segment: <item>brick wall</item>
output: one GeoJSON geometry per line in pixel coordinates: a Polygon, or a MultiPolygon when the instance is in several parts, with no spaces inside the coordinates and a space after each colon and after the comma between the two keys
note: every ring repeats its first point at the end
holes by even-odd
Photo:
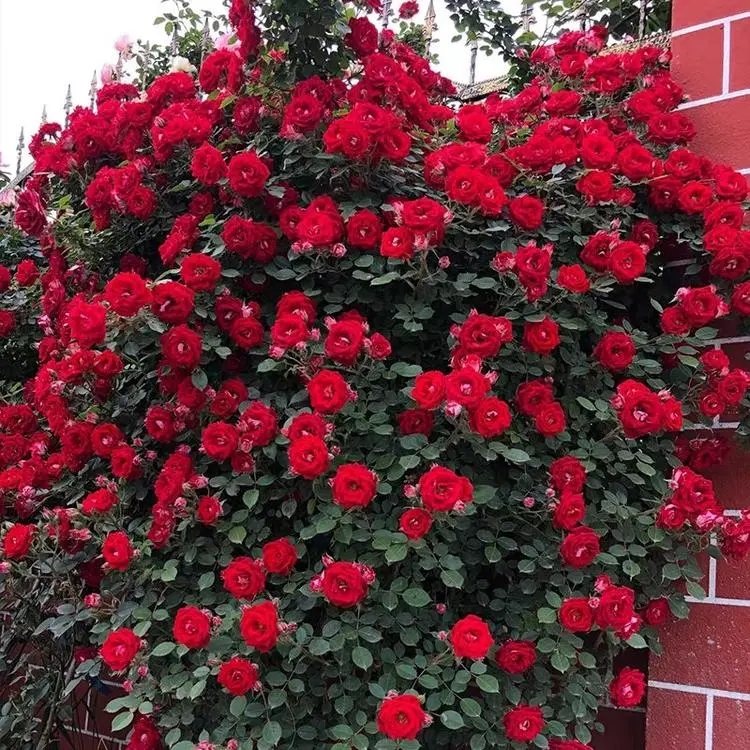
{"type": "MultiPolygon", "coordinates": [[[[705,562],[707,599],[692,602],[690,620],[675,623],[665,631],[665,655],[650,660],[646,750],[736,750],[750,748],[750,675],[746,656],[750,649],[750,568],[710,559],[705,562]]],[[[685,87],[690,100],[682,106],[700,132],[692,145],[695,150],[750,175],[750,0],[673,0],[673,74],[685,87]]],[[[708,476],[714,480],[718,498],[727,510],[738,510],[750,506],[750,462],[738,451],[708,476]]],[[[746,353],[750,352],[750,337],[727,337],[716,340],[733,360],[733,364],[747,368],[746,353]]],[[[734,424],[717,422],[714,428],[732,430],[734,424]]]]}

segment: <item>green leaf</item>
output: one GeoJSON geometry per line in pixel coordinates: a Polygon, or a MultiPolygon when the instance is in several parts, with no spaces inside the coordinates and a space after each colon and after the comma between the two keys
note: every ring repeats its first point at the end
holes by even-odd
{"type": "Polygon", "coordinates": [[[430,603],[431,597],[422,588],[412,588],[406,590],[402,595],[405,602],[411,606],[416,607],[425,607],[430,603]]]}
{"type": "Polygon", "coordinates": [[[461,729],[464,725],[463,717],[457,712],[453,710],[449,710],[442,713],[440,718],[443,725],[452,730],[461,729]]]}
{"type": "Polygon", "coordinates": [[[476,684],[482,692],[494,694],[499,692],[499,684],[497,678],[491,675],[483,674],[475,677],[476,684]]]}
{"type": "Polygon", "coordinates": [[[171,653],[176,647],[176,643],[172,642],[162,642],[155,646],[151,653],[152,656],[158,657],[165,656],[171,653]]]}
{"type": "Polygon", "coordinates": [[[501,449],[501,454],[508,462],[520,464],[528,462],[530,458],[529,454],[523,450],[515,448],[508,449],[501,449]]]}
{"type": "Polygon", "coordinates": [[[627,641],[628,645],[634,648],[640,649],[647,648],[648,644],[642,635],[636,633],[630,637],[627,641]]]}
{"type": "Polygon", "coordinates": [[[239,718],[244,714],[245,709],[247,705],[247,700],[246,696],[242,695],[238,695],[233,698],[230,704],[230,712],[232,716],[239,718]]]}
{"type": "Polygon", "coordinates": [[[229,530],[228,536],[229,540],[234,543],[239,544],[243,542],[246,536],[246,529],[240,526],[236,526],[229,530]]]}
{"type": "Polygon", "coordinates": [[[352,660],[356,666],[364,670],[368,670],[372,665],[373,659],[372,655],[368,649],[362,646],[357,646],[352,651],[352,660]]]}
{"type": "Polygon", "coordinates": [[[202,391],[208,386],[208,378],[206,374],[201,368],[195,370],[192,374],[191,379],[193,385],[198,389],[202,391]]]}
{"type": "Polygon", "coordinates": [[[278,744],[282,736],[282,727],[278,722],[274,721],[267,723],[264,727],[262,733],[262,737],[264,741],[273,746],[278,744]]]}
{"type": "Polygon", "coordinates": [[[461,588],[464,583],[464,576],[458,570],[443,570],[441,573],[441,579],[446,586],[453,588],[461,588]]]}
{"type": "Polygon", "coordinates": [[[116,732],[124,729],[132,723],[134,716],[133,712],[123,712],[114,717],[111,726],[112,726],[112,730],[116,732]]]}
{"type": "Polygon", "coordinates": [[[556,622],[557,618],[556,611],[550,608],[544,607],[537,610],[537,618],[540,623],[549,624],[556,622]]]}

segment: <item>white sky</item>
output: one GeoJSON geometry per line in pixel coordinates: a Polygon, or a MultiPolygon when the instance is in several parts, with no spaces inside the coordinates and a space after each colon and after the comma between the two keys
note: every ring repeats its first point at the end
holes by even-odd
{"type": "MultiPolygon", "coordinates": [[[[67,86],[71,85],[74,104],[87,105],[92,74],[104,64],[116,62],[115,40],[122,35],[154,41],[163,41],[162,30],[153,26],[153,19],[163,11],[173,10],[173,2],[156,0],[0,0],[0,151],[2,163],[11,164],[10,172],[15,173],[16,149],[20,127],[25,126],[26,144],[39,125],[42,109],[46,104],[49,121],[61,121],[67,86]]],[[[464,45],[449,43],[454,33],[443,0],[435,0],[438,42],[433,48],[439,55],[441,72],[454,80],[464,82],[468,79],[470,52],[464,45]]],[[[503,63],[495,57],[489,58],[480,52],[477,63],[477,81],[503,73],[503,63]]],[[[221,0],[193,0],[195,10],[221,8],[221,0]]],[[[521,0],[504,0],[503,5],[516,12],[521,0]]],[[[427,0],[420,0],[420,20],[427,6],[427,0]]],[[[393,0],[394,11],[399,7],[401,0],[393,0]]],[[[22,161],[26,164],[29,158],[27,153],[22,161]]]]}

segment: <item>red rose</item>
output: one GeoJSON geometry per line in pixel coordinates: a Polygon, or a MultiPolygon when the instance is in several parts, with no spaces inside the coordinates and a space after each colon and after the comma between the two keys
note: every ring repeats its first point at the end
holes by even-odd
{"type": "Polygon", "coordinates": [[[603,367],[614,372],[622,371],[630,366],[636,354],[636,349],[632,338],[627,334],[623,332],[609,331],[603,335],[594,349],[594,355],[603,367]]]}
{"type": "Polygon", "coordinates": [[[102,556],[109,567],[114,570],[126,571],[135,555],[135,553],[129,538],[124,531],[110,532],[105,538],[102,545],[102,556]]]}
{"type": "Polygon", "coordinates": [[[83,499],[81,509],[84,514],[91,515],[95,513],[106,513],[110,510],[117,504],[118,498],[116,494],[106,488],[102,488],[89,494],[83,499]]]}
{"type": "Polygon", "coordinates": [[[399,530],[409,538],[413,540],[421,538],[427,534],[432,526],[432,516],[425,510],[421,508],[409,508],[402,513],[399,522],[399,530]]]}
{"type": "Polygon", "coordinates": [[[428,510],[446,512],[451,510],[459,503],[467,504],[473,500],[473,486],[467,478],[459,476],[449,469],[441,466],[434,466],[421,476],[418,483],[418,490],[423,504],[428,510]]]}
{"type": "Polygon", "coordinates": [[[281,132],[285,136],[295,136],[299,134],[315,130],[322,120],[325,109],[323,103],[311,94],[301,93],[295,93],[285,108],[281,132]]]}
{"type": "Polygon", "coordinates": [[[691,325],[686,316],[682,307],[678,305],[666,308],[662,313],[660,322],[663,332],[670,335],[684,336],[690,333],[691,329],[691,325]]]}
{"type": "Polygon", "coordinates": [[[110,457],[114,449],[124,442],[124,436],[121,430],[115,425],[111,423],[104,423],[96,426],[92,432],[91,437],[92,448],[95,454],[105,458],[110,457]]]}
{"type": "Polygon", "coordinates": [[[211,618],[207,613],[195,606],[186,606],[179,609],[175,616],[173,626],[173,634],[174,640],[190,649],[204,648],[208,645],[211,635],[211,618]]]}
{"type": "Polygon", "coordinates": [[[217,678],[218,683],[234,696],[244,695],[251,690],[256,690],[260,689],[258,668],[248,660],[241,657],[235,656],[220,666],[217,678]]]}
{"type": "Polygon", "coordinates": [[[544,720],[541,708],[534,706],[520,705],[505,713],[503,717],[503,723],[506,735],[510,741],[525,742],[529,742],[535,738],[544,728],[544,720]]]}
{"type": "Polygon", "coordinates": [[[525,350],[542,355],[548,355],[560,344],[559,329],[559,325],[548,316],[539,322],[527,322],[524,327],[523,345],[525,350]]]}
{"type": "Polygon", "coordinates": [[[331,604],[343,608],[350,608],[360,603],[366,597],[368,590],[368,584],[359,566],[349,562],[338,561],[332,563],[325,568],[322,580],[322,593],[331,604]]]}
{"type": "Polygon", "coordinates": [[[222,508],[221,503],[218,498],[211,496],[203,496],[198,501],[196,509],[196,516],[199,521],[206,525],[212,525],[216,523],[221,514],[222,508]]]}
{"type": "Polygon", "coordinates": [[[224,569],[221,574],[225,589],[237,598],[253,599],[264,590],[266,583],[266,577],[262,563],[249,557],[236,557],[224,569]]]}
{"type": "Polygon", "coordinates": [[[399,8],[399,18],[404,19],[409,19],[416,15],[419,10],[419,6],[416,0],[407,0],[401,4],[399,8]]]}
{"type": "Polygon", "coordinates": [[[365,343],[366,350],[371,357],[376,360],[383,360],[389,357],[392,352],[392,347],[390,342],[383,336],[379,333],[375,332],[365,343]]]}
{"type": "Polygon", "coordinates": [[[554,507],[553,526],[567,530],[571,530],[581,522],[585,516],[586,510],[584,499],[582,494],[565,489],[561,494],[559,500],[554,507]]]}
{"type": "Polygon", "coordinates": [[[732,309],[742,315],[750,315],[750,281],[749,281],[736,285],[732,294],[731,303],[732,309]]]}
{"type": "Polygon", "coordinates": [[[673,530],[682,528],[687,519],[685,512],[674,504],[668,504],[659,509],[656,520],[657,527],[673,530]]]}
{"type": "Polygon", "coordinates": [[[487,439],[500,435],[510,427],[512,419],[508,404],[497,397],[492,396],[483,399],[470,414],[470,423],[471,429],[487,439]]]}
{"type": "Polygon", "coordinates": [[[229,185],[237,194],[246,198],[253,198],[259,196],[263,191],[270,175],[270,171],[264,162],[257,155],[253,150],[234,155],[229,163],[228,172],[229,185]]]}
{"type": "Polygon", "coordinates": [[[543,405],[539,410],[534,417],[535,426],[538,432],[545,437],[553,437],[566,430],[566,415],[561,405],[556,402],[550,402],[543,405]]]}
{"type": "Polygon", "coordinates": [[[623,668],[611,683],[609,691],[612,702],[615,706],[622,707],[633,707],[639,705],[645,693],[645,678],[642,672],[636,669],[630,668],[623,668]]]}
{"type": "Polygon", "coordinates": [[[150,716],[139,715],[134,724],[126,750],[160,750],[163,746],[160,733],[150,716]]]}
{"type": "Polygon", "coordinates": [[[461,327],[458,339],[461,348],[468,353],[477,355],[482,358],[488,358],[496,356],[504,343],[512,341],[512,326],[509,320],[503,317],[496,317],[480,314],[470,314],[461,327]]]}
{"type": "Polygon", "coordinates": [[[172,367],[180,368],[190,371],[194,370],[199,364],[202,352],[202,339],[200,335],[185,325],[178,325],[161,336],[161,346],[163,355],[167,363],[172,367]]]}
{"type": "Polygon", "coordinates": [[[624,284],[632,283],[646,271],[646,254],[640,244],[630,241],[622,241],[614,243],[608,258],[610,271],[617,281],[624,284]]]}
{"type": "Polygon", "coordinates": [[[544,212],[544,203],[538,198],[528,195],[524,195],[512,199],[509,203],[509,214],[512,222],[521,229],[530,230],[538,229],[542,225],[544,212]]]}
{"type": "Polygon", "coordinates": [[[718,394],[724,401],[727,405],[736,405],[740,403],[744,397],[749,385],[750,375],[742,369],[734,369],[727,374],[716,381],[716,386],[718,394]]]}
{"type": "Polygon", "coordinates": [[[311,406],[314,410],[323,414],[334,414],[342,410],[351,397],[349,386],[344,378],[337,372],[329,370],[321,370],[308,381],[307,388],[311,406]]]}
{"type": "Polygon", "coordinates": [[[365,507],[371,503],[377,492],[378,476],[361,463],[352,463],[339,466],[331,482],[333,501],[347,510],[357,507],[365,507]]]}
{"type": "Polygon", "coordinates": [[[403,695],[393,695],[384,700],[379,707],[376,719],[378,731],[394,740],[415,740],[420,731],[428,724],[428,716],[424,710],[418,696],[405,694],[403,695]]]}
{"type": "Polygon", "coordinates": [[[651,601],[646,607],[643,614],[646,622],[653,627],[658,627],[665,624],[669,619],[671,612],[667,598],[660,598],[651,601]]]}
{"type": "Polygon", "coordinates": [[[0,338],[7,338],[15,330],[16,322],[15,316],[12,312],[5,310],[0,310],[0,338]]]}
{"type": "Polygon", "coordinates": [[[123,627],[109,633],[102,645],[99,652],[106,665],[114,672],[119,672],[128,668],[132,663],[141,647],[141,638],[130,629],[123,627]]]}
{"type": "Polygon", "coordinates": [[[104,296],[113,311],[122,316],[129,317],[137,315],[141,308],[150,302],[151,295],[145,281],[140,275],[130,272],[122,272],[115,275],[106,285],[104,291],[104,296]]]}
{"type": "Polygon", "coordinates": [[[596,134],[591,134],[583,137],[581,142],[580,153],[581,159],[584,165],[588,169],[609,169],[616,158],[617,153],[617,149],[612,139],[604,135],[596,134]]]}
{"type": "Polygon", "coordinates": [[[399,429],[402,435],[421,434],[429,436],[434,426],[434,418],[433,413],[424,409],[408,409],[398,415],[399,429]]]}
{"type": "Polygon", "coordinates": [[[254,448],[267,446],[272,442],[278,431],[278,416],[272,408],[259,401],[252,401],[242,413],[237,423],[238,428],[241,433],[241,441],[250,445],[254,448]]]}
{"type": "Polygon", "coordinates": [[[626,380],[618,385],[614,401],[617,405],[618,413],[626,437],[635,438],[658,431],[662,428],[664,420],[664,409],[659,396],[642,383],[634,380],[626,380]]]}
{"type": "Polygon", "coordinates": [[[321,475],[327,470],[329,463],[328,447],[320,437],[308,436],[293,440],[288,449],[289,465],[291,472],[306,479],[313,479],[321,475]]]}
{"type": "Polygon", "coordinates": [[[324,345],[324,351],[326,355],[338,363],[349,366],[354,364],[363,348],[365,341],[365,332],[362,324],[355,320],[340,320],[330,326],[324,345]]]}
{"type": "Polygon", "coordinates": [[[275,605],[271,602],[263,602],[243,608],[240,624],[241,636],[247,645],[263,653],[267,653],[276,645],[278,638],[278,614],[275,605]]]}
{"type": "Polygon", "coordinates": [[[557,285],[573,293],[579,294],[587,292],[590,287],[590,283],[584,269],[578,263],[573,265],[561,266],[558,271],[557,280],[557,285]]]}
{"type": "Polygon", "coordinates": [[[520,384],[516,392],[516,403],[520,412],[527,416],[535,416],[542,408],[546,404],[554,402],[554,393],[550,384],[542,380],[533,380],[520,384]]]}
{"type": "Polygon", "coordinates": [[[239,441],[239,433],[237,429],[234,425],[224,422],[213,422],[205,427],[202,432],[201,441],[202,449],[208,457],[215,461],[227,461],[237,449],[239,441]]]}
{"type": "Polygon", "coordinates": [[[227,175],[227,168],[220,150],[206,142],[196,149],[193,153],[190,167],[192,176],[201,183],[205,185],[214,185],[227,175]]]}
{"type": "Polygon", "coordinates": [[[619,631],[629,625],[635,615],[634,608],[635,596],[633,590],[627,587],[610,586],[601,594],[598,605],[595,611],[595,622],[602,629],[612,628],[619,631]]]}
{"type": "Polygon", "coordinates": [[[233,321],[229,332],[232,341],[240,348],[247,351],[258,346],[262,343],[264,333],[262,325],[254,316],[240,316],[233,321]]]}
{"type": "Polygon", "coordinates": [[[449,639],[455,655],[459,658],[467,658],[473,660],[480,660],[486,657],[493,643],[493,639],[489,627],[486,622],[474,614],[467,616],[456,622],[450,632],[449,639]]]}
{"type": "Polygon", "coordinates": [[[366,209],[362,209],[354,213],[347,222],[346,227],[347,242],[351,247],[368,250],[374,249],[379,243],[383,230],[383,226],[379,217],[373,212],[366,209]]]}
{"type": "Polygon", "coordinates": [[[491,139],[493,127],[491,121],[487,115],[485,109],[482,105],[472,104],[461,106],[456,116],[456,124],[461,136],[467,140],[483,143],[488,143],[491,139]]]}
{"type": "Polygon", "coordinates": [[[560,549],[561,557],[566,564],[574,568],[582,568],[591,564],[600,552],[599,536],[591,529],[587,527],[579,527],[567,535],[562,544],[560,549]]]}
{"type": "Polygon", "coordinates": [[[446,393],[446,400],[450,403],[458,404],[469,409],[475,409],[489,389],[489,384],[485,376],[471,367],[464,367],[449,374],[445,379],[446,393]]]}
{"type": "Polygon", "coordinates": [[[414,251],[414,234],[411,229],[404,227],[392,227],[383,232],[380,244],[380,255],[386,257],[407,260],[413,257],[414,251]]]}
{"type": "Polygon", "coordinates": [[[586,632],[590,631],[593,625],[594,619],[593,613],[589,604],[589,600],[585,598],[571,598],[564,601],[560,608],[558,615],[559,620],[562,627],[570,632],[586,632]]]}
{"type": "Polygon", "coordinates": [[[161,321],[171,324],[178,324],[186,322],[194,308],[194,294],[192,290],[180,283],[171,281],[166,281],[153,286],[151,306],[152,311],[161,321]]]}
{"type": "Polygon", "coordinates": [[[290,574],[296,564],[298,557],[296,548],[287,538],[281,538],[265,544],[262,549],[263,564],[268,572],[284,575],[290,574]]]}
{"type": "Polygon", "coordinates": [[[608,172],[596,170],[592,170],[579,179],[576,184],[576,188],[586,199],[587,204],[594,205],[598,203],[610,201],[614,199],[614,180],[612,175],[608,172]]]}
{"type": "Polygon", "coordinates": [[[221,276],[222,265],[213,258],[203,253],[194,253],[184,257],[180,265],[180,275],[185,284],[194,291],[210,291],[215,287],[221,276]]]}
{"type": "Polygon", "coordinates": [[[727,407],[726,403],[716,391],[706,391],[701,397],[698,405],[701,412],[707,418],[712,419],[723,414],[727,407]]]}
{"type": "Polygon", "coordinates": [[[678,207],[684,212],[690,214],[695,214],[702,213],[711,203],[713,199],[713,192],[710,186],[700,182],[694,181],[686,184],[680,189],[677,198],[678,207]]]}
{"type": "Polygon", "coordinates": [[[497,651],[495,655],[495,661],[500,668],[511,674],[519,674],[531,668],[536,661],[536,650],[533,642],[524,640],[509,640],[502,644],[497,651]]]}
{"type": "Polygon", "coordinates": [[[362,58],[375,52],[378,46],[378,30],[367,18],[363,17],[353,18],[349,20],[349,32],[344,38],[345,43],[353,50],[358,57],[362,58]]]}
{"type": "Polygon", "coordinates": [[[0,265],[0,294],[6,291],[11,287],[12,276],[10,271],[5,265],[0,265]]]}
{"type": "Polygon", "coordinates": [[[292,443],[304,437],[314,437],[322,439],[326,438],[329,433],[332,429],[332,425],[326,422],[319,414],[304,412],[294,417],[289,426],[284,431],[285,435],[292,443]]]}
{"type": "Polygon", "coordinates": [[[640,182],[654,176],[658,161],[649,150],[637,143],[632,143],[621,150],[617,158],[617,165],[621,173],[632,182],[640,182]]]}
{"type": "Polygon", "coordinates": [[[416,376],[413,387],[410,395],[422,409],[432,410],[438,407],[445,399],[445,376],[438,371],[428,371],[416,376]]]}
{"type": "Polygon", "coordinates": [[[586,470],[582,463],[576,458],[572,456],[565,456],[554,461],[550,466],[549,472],[553,486],[559,493],[566,489],[575,493],[580,493],[585,485],[586,475],[586,470]]]}

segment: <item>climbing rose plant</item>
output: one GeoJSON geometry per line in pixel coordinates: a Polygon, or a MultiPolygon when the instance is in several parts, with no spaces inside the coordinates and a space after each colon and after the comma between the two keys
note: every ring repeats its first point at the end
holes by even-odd
{"type": "MultiPolygon", "coordinates": [[[[635,706],[644,698],[644,675],[636,669],[613,670],[613,658],[627,647],[657,649],[659,626],[688,612],[684,594],[702,596],[696,551],[742,558],[750,546],[750,516],[727,516],[703,472],[724,458],[729,441],[710,430],[715,418],[744,423],[748,377],[721,349],[706,344],[721,325],[745,331],[750,310],[750,232],[744,229],[745,178],[690,151],[694,126],[675,109],[684,96],[667,71],[668,55],[655,47],[608,53],[605,29],[569,33],[530,55],[537,77],[517,95],[456,106],[451,85],[390,31],[379,33],[359,6],[337,6],[339,76],[294,78],[283,49],[265,46],[251,6],[231,2],[231,35],[194,70],[186,59],[141,89],[117,79],[99,89],[95,109],[77,108],[66,127],[45,124],[31,144],[36,169],[16,198],[15,224],[40,242],[46,262],[0,271],[3,293],[24,288],[41,331],[38,368],[18,402],[2,406],[2,598],[17,607],[43,579],[46,617],[37,628],[75,645],[65,691],[106,678],[124,681],[126,694],[109,702],[115,728],[130,730],[128,750],[211,748],[404,748],[589,748],[599,705],[635,706]]],[[[3,336],[13,331],[13,312],[0,312],[3,336]]]]}

